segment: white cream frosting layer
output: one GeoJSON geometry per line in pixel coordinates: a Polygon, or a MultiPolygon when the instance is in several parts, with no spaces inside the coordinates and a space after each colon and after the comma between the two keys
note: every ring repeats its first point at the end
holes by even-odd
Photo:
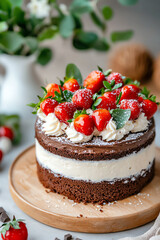
{"type": "MultiPolygon", "coordinates": [[[[75,130],[73,122],[67,126],[67,125],[59,121],[59,120],[53,113],[49,113],[47,117],[39,108],[38,113],[38,115],[40,119],[44,122],[42,126],[42,130],[48,135],[55,136],[60,136],[66,133],[67,137],[70,141],[74,143],[78,143],[87,142],[91,140],[93,136],[102,136],[102,139],[106,141],[119,140],[121,139],[130,132],[137,132],[146,130],[148,126],[149,122],[143,112],[140,114],[139,118],[133,121],[127,121],[125,125],[120,129],[116,130],[116,123],[111,119],[104,130],[100,132],[95,128],[94,133],[88,136],[87,136],[75,130]]],[[[93,112],[90,108],[89,110],[88,108],[87,113],[92,114],[93,112]]]]}
{"type": "Polygon", "coordinates": [[[136,153],[133,153],[124,157],[118,159],[98,161],[90,161],[86,160],[82,161],[63,157],[53,154],[46,150],[41,146],[36,139],[36,154],[37,160],[41,166],[51,171],[56,174],[59,174],[67,178],[75,180],[80,180],[96,182],[107,181],[112,181],[117,178],[119,179],[128,178],[132,175],[138,175],[143,170],[149,168],[152,162],[155,157],[155,147],[154,142],[150,145],[136,153]]]}

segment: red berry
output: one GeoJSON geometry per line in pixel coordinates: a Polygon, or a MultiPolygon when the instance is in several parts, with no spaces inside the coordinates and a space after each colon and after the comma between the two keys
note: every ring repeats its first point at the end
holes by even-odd
{"type": "Polygon", "coordinates": [[[93,95],[91,90],[87,89],[79,89],[81,90],[77,90],[74,94],[72,98],[73,103],[77,106],[77,108],[81,109],[85,108],[83,109],[87,109],[91,107],[93,103],[92,95],[93,95]]]}
{"type": "Polygon", "coordinates": [[[50,96],[55,97],[55,91],[59,92],[60,94],[60,89],[61,87],[57,84],[53,83],[49,83],[51,84],[48,84],[46,88],[47,92],[47,97],[50,96]]]}
{"type": "Polygon", "coordinates": [[[83,134],[88,136],[92,134],[94,130],[94,122],[92,118],[93,117],[86,114],[84,114],[79,116],[74,120],[74,127],[76,130],[77,131],[83,134]]]}
{"type": "Polygon", "coordinates": [[[74,112],[76,111],[76,107],[75,104],[68,102],[64,102],[66,103],[62,103],[57,106],[54,110],[55,116],[61,121],[67,124],[69,123],[67,122],[68,120],[73,118],[74,112]]]}
{"type": "Polygon", "coordinates": [[[101,108],[109,110],[117,108],[116,107],[116,95],[112,92],[106,92],[102,97],[98,97],[98,99],[102,99],[102,100],[98,106],[97,107],[98,109],[101,108]]]}
{"type": "Polygon", "coordinates": [[[100,71],[92,71],[87,77],[84,81],[83,86],[92,91],[92,93],[95,93],[99,91],[103,86],[103,82],[105,79],[105,75],[100,71]]]}
{"type": "Polygon", "coordinates": [[[72,92],[74,92],[80,88],[78,81],[75,79],[70,79],[66,81],[63,86],[63,90],[68,90],[72,92]]]}
{"type": "Polygon", "coordinates": [[[48,98],[46,99],[42,102],[41,101],[40,107],[43,113],[45,113],[47,116],[49,113],[53,113],[54,112],[54,108],[58,105],[58,102],[57,101],[53,99],[48,98]]]}
{"type": "Polygon", "coordinates": [[[114,72],[112,73],[107,77],[107,81],[110,83],[111,83],[113,79],[115,81],[115,85],[116,84],[122,83],[122,87],[124,84],[122,79],[122,75],[119,73],[114,72]]]}
{"type": "Polygon", "coordinates": [[[113,93],[117,96],[115,97],[119,96],[120,92],[121,92],[122,88],[117,88],[119,89],[115,89],[115,90],[111,92],[113,93]]]}
{"type": "Polygon", "coordinates": [[[142,103],[144,99],[142,98],[144,97],[139,96],[138,99],[139,103],[142,103]]]}
{"type": "Polygon", "coordinates": [[[124,99],[126,100],[122,100],[120,105],[120,109],[130,109],[131,111],[131,113],[130,120],[134,120],[138,118],[140,114],[141,110],[140,105],[138,101],[139,100],[131,99],[124,99]]]}
{"type": "Polygon", "coordinates": [[[12,227],[10,227],[8,231],[7,230],[4,238],[2,234],[1,235],[2,239],[5,240],[27,240],[28,236],[28,233],[25,223],[21,222],[19,222],[19,225],[20,229],[15,229],[12,227]]]}
{"type": "Polygon", "coordinates": [[[122,95],[120,100],[122,101],[124,99],[138,99],[138,94],[140,91],[139,87],[138,87],[135,85],[127,85],[123,87],[122,90],[122,95]]]}
{"type": "Polygon", "coordinates": [[[111,119],[111,115],[109,111],[105,109],[97,109],[99,110],[95,110],[93,113],[92,117],[94,121],[94,123],[96,127],[98,130],[99,131],[103,131],[107,125],[110,119],[111,119]]]}
{"type": "Polygon", "coordinates": [[[3,152],[0,148],[0,163],[2,160],[3,156],[3,152]]]}
{"type": "Polygon", "coordinates": [[[142,104],[141,102],[142,106],[142,111],[146,114],[144,115],[148,118],[146,119],[149,119],[154,115],[157,110],[157,108],[158,108],[156,103],[148,99],[143,99],[142,104]]]}
{"type": "Polygon", "coordinates": [[[4,137],[4,136],[12,140],[14,138],[14,134],[11,128],[6,126],[2,126],[1,128],[0,126],[0,137],[4,137]]]}

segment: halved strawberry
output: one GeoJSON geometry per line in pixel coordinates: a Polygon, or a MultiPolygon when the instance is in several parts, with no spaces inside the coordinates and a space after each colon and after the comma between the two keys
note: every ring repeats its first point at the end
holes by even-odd
{"type": "Polygon", "coordinates": [[[58,86],[60,85],[53,83],[51,83],[46,86],[47,93],[46,97],[50,97],[49,96],[55,97],[55,91],[59,92],[60,94],[60,90],[61,86],[58,86]]]}
{"type": "Polygon", "coordinates": [[[74,112],[76,111],[76,107],[75,104],[68,102],[63,103],[59,104],[56,108],[55,106],[54,112],[56,117],[61,121],[67,124],[68,124],[68,120],[73,118],[74,112]]]}
{"type": "Polygon", "coordinates": [[[73,79],[70,79],[64,82],[63,89],[64,90],[68,90],[72,92],[74,92],[80,88],[79,84],[77,80],[72,78],[73,79]]]}
{"type": "Polygon", "coordinates": [[[85,114],[81,114],[83,115],[79,115],[74,121],[74,127],[76,131],[88,136],[92,134],[94,130],[94,122],[92,116],[85,114]]]}
{"type": "Polygon", "coordinates": [[[139,104],[138,100],[132,99],[126,99],[122,100],[120,105],[120,109],[130,109],[131,111],[131,113],[130,120],[134,120],[138,118],[140,114],[141,110],[140,104],[139,104]]]}
{"type": "Polygon", "coordinates": [[[14,136],[13,130],[9,127],[7,126],[1,126],[0,129],[0,137],[6,137],[12,140],[13,140],[14,136]]]}
{"type": "Polygon", "coordinates": [[[117,108],[116,107],[116,94],[112,92],[105,92],[103,96],[96,98],[98,99],[102,99],[100,103],[97,107],[98,109],[101,108],[109,110],[117,108]]]}
{"type": "Polygon", "coordinates": [[[112,73],[107,77],[107,81],[110,83],[111,83],[113,79],[115,82],[115,84],[123,83],[122,84],[123,87],[124,83],[122,79],[122,75],[119,73],[114,72],[112,73]]]}
{"type": "Polygon", "coordinates": [[[105,75],[100,71],[92,71],[87,77],[84,81],[83,86],[92,91],[92,93],[95,93],[99,91],[103,86],[103,82],[105,79],[105,75]]]}
{"type": "Polygon", "coordinates": [[[54,112],[54,108],[58,105],[58,102],[56,100],[49,98],[45,99],[45,100],[41,102],[40,107],[43,113],[45,113],[47,116],[49,113],[53,113],[54,112]]]}
{"type": "Polygon", "coordinates": [[[142,103],[141,101],[142,107],[142,111],[146,114],[144,115],[148,118],[147,119],[153,118],[152,117],[155,113],[157,111],[157,107],[158,108],[156,103],[148,99],[143,99],[142,103]]]}
{"type": "Polygon", "coordinates": [[[85,108],[83,109],[87,109],[91,107],[93,103],[92,95],[93,95],[91,90],[87,89],[80,89],[78,90],[74,93],[74,94],[72,98],[72,102],[77,106],[77,108],[81,109],[85,108]]]}
{"type": "Polygon", "coordinates": [[[103,131],[107,125],[110,119],[111,119],[111,115],[109,111],[105,109],[97,109],[99,110],[95,110],[92,115],[92,117],[94,121],[94,123],[96,127],[98,130],[99,131],[103,131]]]}
{"type": "Polygon", "coordinates": [[[122,101],[124,99],[138,99],[138,93],[140,92],[140,88],[138,86],[131,84],[132,85],[127,85],[123,87],[121,93],[122,91],[122,95],[120,101],[122,101]]]}

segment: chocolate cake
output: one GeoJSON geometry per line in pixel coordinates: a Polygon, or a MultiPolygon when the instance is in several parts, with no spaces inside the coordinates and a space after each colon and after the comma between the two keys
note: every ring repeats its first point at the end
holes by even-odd
{"type": "Polygon", "coordinates": [[[85,80],[83,84],[84,88],[75,90],[72,84],[73,89],[66,89],[65,85],[70,79],[65,80],[63,86],[59,86],[59,91],[55,91],[55,84],[50,84],[46,87],[47,91],[41,101],[35,106],[38,114],[35,126],[37,172],[40,182],[47,188],[56,193],[61,194],[76,202],[93,203],[97,203],[101,204],[109,202],[123,199],[137,193],[152,180],[154,173],[155,151],[154,138],[155,140],[155,127],[153,115],[157,109],[157,104],[152,96],[149,96],[149,92],[146,93],[146,89],[140,89],[135,82],[128,83],[125,78],[118,73],[103,73],[99,71],[93,71],[85,80]],[[69,100],[64,97],[70,95],[71,96],[69,100]],[[107,101],[108,92],[110,96],[107,101]]]}

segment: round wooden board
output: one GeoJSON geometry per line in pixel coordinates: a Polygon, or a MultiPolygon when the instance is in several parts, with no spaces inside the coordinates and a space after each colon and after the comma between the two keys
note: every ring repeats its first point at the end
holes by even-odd
{"type": "Polygon", "coordinates": [[[10,169],[10,189],[12,197],[18,206],[27,214],[33,218],[45,224],[58,228],[71,231],[94,233],[103,233],[120,231],[137,227],[155,219],[160,211],[160,149],[157,149],[156,168],[156,175],[150,184],[144,188],[142,192],[138,194],[123,200],[101,206],[96,204],[95,205],[91,204],[84,205],[83,203],[78,204],[58,194],[50,192],[42,186],[37,177],[36,172],[35,147],[32,146],[20,154],[13,163],[10,169]]]}

